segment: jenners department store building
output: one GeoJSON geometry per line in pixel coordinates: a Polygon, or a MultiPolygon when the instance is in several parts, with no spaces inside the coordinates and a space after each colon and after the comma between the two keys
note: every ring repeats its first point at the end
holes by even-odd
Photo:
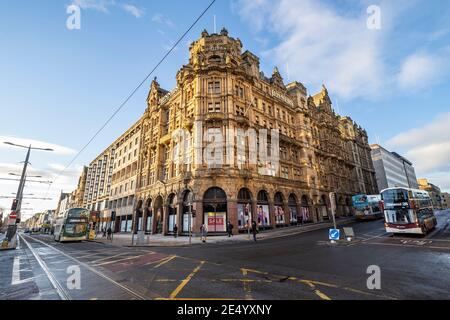
{"type": "MultiPolygon", "coordinates": [[[[152,81],[145,112],[139,122],[141,130],[133,209],[125,219],[131,219],[135,229],[155,233],[171,234],[176,223],[179,233],[186,233],[190,224],[194,232],[198,232],[202,223],[207,224],[209,232],[224,232],[228,219],[235,227],[235,231],[244,230],[250,219],[256,220],[261,228],[274,228],[306,222],[318,222],[330,217],[329,192],[337,192],[337,216],[351,215],[351,196],[358,193],[374,194],[378,192],[366,131],[353,122],[351,118],[338,115],[333,111],[326,87],[314,95],[308,95],[306,88],[299,82],[285,84],[276,67],[269,79],[259,70],[259,57],[248,51],[242,52],[242,41],[232,38],[224,28],[219,34],[202,33],[201,38],[191,44],[189,62],[180,69],[176,76],[177,87],[170,92],[161,88],[156,80],[152,81]],[[180,145],[186,146],[188,160],[197,159],[196,155],[215,154],[218,150],[208,149],[208,143],[215,139],[203,134],[212,131],[223,135],[221,155],[233,160],[214,167],[203,161],[176,161],[175,156],[180,145]],[[274,144],[280,160],[276,167],[258,157],[256,163],[250,160],[262,147],[272,151],[274,144]],[[253,150],[248,136],[240,140],[235,133],[239,130],[259,132],[269,131],[267,139],[257,138],[257,150],[253,150]],[[194,194],[194,202],[189,209],[187,198],[189,191],[194,194]],[[275,141],[270,129],[278,130],[280,138],[275,141]],[[189,218],[188,210],[194,211],[196,216],[189,218]],[[244,154],[235,151],[240,148],[246,150],[244,154]],[[181,130],[189,135],[175,134],[181,130]]],[[[106,207],[111,213],[118,210],[111,201],[106,207]]],[[[116,216],[115,225],[123,223],[121,216],[116,216]]]]}

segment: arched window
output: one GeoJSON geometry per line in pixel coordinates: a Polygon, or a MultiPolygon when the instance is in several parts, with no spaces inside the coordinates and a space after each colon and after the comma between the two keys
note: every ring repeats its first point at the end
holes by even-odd
{"type": "Polygon", "coordinates": [[[162,233],[163,220],[163,198],[160,196],[158,196],[155,201],[154,207],[153,224],[153,233],[162,233]]]}
{"type": "Polygon", "coordinates": [[[252,197],[251,193],[247,188],[243,188],[239,190],[238,195],[237,211],[238,217],[238,228],[241,229],[246,229],[251,226],[250,225],[252,218],[252,211],[251,213],[252,205],[251,206],[252,197]]]}
{"type": "Polygon", "coordinates": [[[263,190],[262,190],[258,193],[257,198],[257,208],[256,217],[255,217],[259,227],[264,229],[270,227],[269,203],[267,191],[263,190]]]}
{"type": "Polygon", "coordinates": [[[222,188],[214,187],[207,190],[204,195],[203,200],[204,223],[207,227],[209,232],[226,232],[226,223],[228,218],[227,209],[227,198],[226,194],[222,188]]]}
{"type": "Polygon", "coordinates": [[[188,233],[190,228],[191,230],[193,226],[193,219],[192,215],[193,207],[193,203],[189,203],[189,196],[190,190],[185,190],[183,194],[183,215],[181,225],[182,223],[182,232],[184,233],[188,233]]]}
{"type": "Polygon", "coordinates": [[[301,199],[301,218],[303,223],[312,222],[313,222],[312,217],[310,213],[309,202],[308,196],[307,195],[303,195],[301,199]]]}
{"type": "Polygon", "coordinates": [[[289,214],[291,226],[297,224],[298,220],[297,205],[297,197],[294,195],[296,194],[290,194],[288,200],[289,214]]]}
{"type": "Polygon", "coordinates": [[[153,221],[153,217],[152,202],[151,198],[148,198],[146,202],[145,209],[144,207],[146,219],[145,224],[145,232],[148,233],[152,232],[153,221]]]}
{"type": "Polygon", "coordinates": [[[168,226],[168,232],[172,232],[174,231],[174,227],[176,223],[177,215],[177,209],[175,201],[175,194],[170,194],[168,200],[168,222],[167,220],[168,226]]]}
{"type": "Polygon", "coordinates": [[[285,223],[284,213],[283,202],[283,196],[281,192],[277,192],[274,197],[275,220],[276,225],[279,226],[284,225],[285,223]]]}

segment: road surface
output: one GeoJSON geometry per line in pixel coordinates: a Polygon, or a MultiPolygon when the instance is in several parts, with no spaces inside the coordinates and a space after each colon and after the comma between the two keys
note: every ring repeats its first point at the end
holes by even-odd
{"type": "Polygon", "coordinates": [[[190,247],[120,247],[96,242],[56,243],[50,236],[21,234],[19,249],[0,253],[0,261],[3,271],[0,277],[0,299],[80,299],[84,300],[113,299],[289,299],[311,300],[358,299],[450,299],[450,210],[438,212],[438,228],[425,237],[413,236],[393,236],[385,232],[383,221],[356,222],[346,226],[354,229],[357,238],[351,242],[343,241],[331,245],[328,240],[328,230],[320,230],[259,241],[195,244],[190,247]],[[380,289],[368,289],[369,266],[378,266],[380,271],[380,289]]]}

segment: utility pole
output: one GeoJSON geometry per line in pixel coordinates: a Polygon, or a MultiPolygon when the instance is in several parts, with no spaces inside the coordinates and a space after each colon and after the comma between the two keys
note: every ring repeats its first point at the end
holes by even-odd
{"type": "Polygon", "coordinates": [[[187,191],[189,192],[187,198],[188,213],[188,223],[189,241],[189,245],[191,245],[192,241],[192,225],[191,227],[192,221],[192,208],[194,200],[194,196],[191,190],[187,191]]]}
{"type": "Polygon", "coordinates": [[[23,168],[21,177],[16,196],[17,196],[17,205],[15,209],[15,211],[17,215],[15,220],[11,219],[10,220],[10,224],[8,225],[8,229],[6,237],[9,243],[10,242],[11,242],[17,231],[17,221],[21,219],[21,214],[20,212],[21,204],[23,196],[23,191],[26,179],[26,172],[29,160],[31,149],[31,145],[30,145],[27,152],[23,168]]]}
{"type": "MultiPolygon", "coordinates": [[[[26,179],[26,175],[27,167],[29,163],[30,154],[32,149],[36,150],[49,151],[54,151],[53,149],[47,148],[35,148],[30,145],[28,146],[19,145],[14,143],[8,142],[4,142],[4,143],[12,146],[26,148],[27,152],[23,167],[21,176],[15,201],[13,201],[13,205],[11,211],[9,223],[7,231],[6,240],[7,241],[6,246],[8,247],[11,242],[15,237],[17,233],[17,225],[21,220],[21,205],[23,198],[23,192],[25,185],[26,179]]],[[[13,246],[15,247],[15,242],[13,242],[13,246]]]]}

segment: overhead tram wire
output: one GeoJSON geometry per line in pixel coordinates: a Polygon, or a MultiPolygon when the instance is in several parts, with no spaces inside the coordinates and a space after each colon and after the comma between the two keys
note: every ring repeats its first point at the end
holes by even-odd
{"type": "MultiPolygon", "coordinates": [[[[138,85],[128,96],[105,122],[82,148],[74,157],[65,168],[60,171],[55,177],[53,182],[55,182],[75,161],[80,155],[103,130],[109,123],[119,112],[134,95],[164,61],[169,55],[185,37],[205,14],[216,1],[217,0],[212,0],[208,6],[204,10],[174,44],[159,61],[155,66],[138,85]]],[[[52,185],[48,187],[46,195],[50,190],[52,185]]]]}

